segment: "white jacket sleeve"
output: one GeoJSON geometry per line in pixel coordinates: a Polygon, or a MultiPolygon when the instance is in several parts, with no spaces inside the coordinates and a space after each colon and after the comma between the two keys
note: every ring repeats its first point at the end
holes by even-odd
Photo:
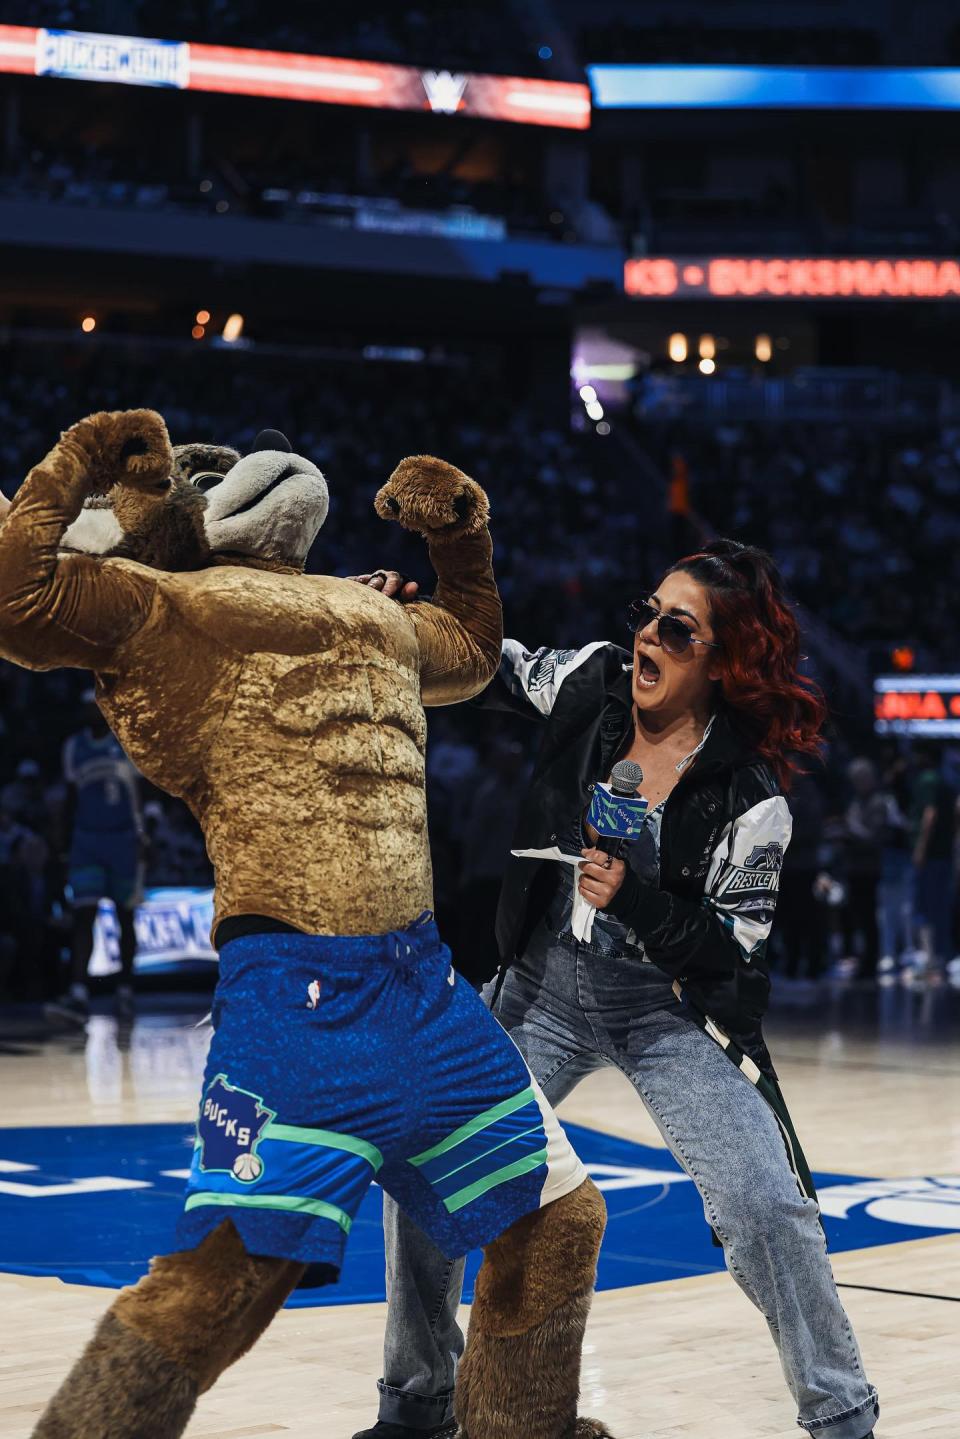
{"type": "Polygon", "coordinates": [[[778,795],[762,800],[738,818],[713,856],[707,879],[706,896],[721,922],[729,929],[744,957],[748,959],[766,944],[771,928],[777,901],[784,855],[792,834],[792,818],[785,797],[778,795]]]}

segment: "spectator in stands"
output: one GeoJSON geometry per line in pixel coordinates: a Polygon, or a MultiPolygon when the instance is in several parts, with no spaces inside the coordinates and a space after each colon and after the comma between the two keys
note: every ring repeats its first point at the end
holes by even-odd
{"type": "Polygon", "coordinates": [[[881,878],[878,892],[881,954],[878,968],[881,975],[893,976],[910,943],[912,927],[912,874],[907,813],[909,807],[908,762],[895,742],[888,746],[883,760],[881,786],[886,798],[886,813],[881,860],[881,878]]]}
{"type": "Polygon", "coordinates": [[[28,833],[23,826],[18,824],[8,810],[0,806],[0,993],[8,991],[18,951],[18,936],[15,915],[17,901],[19,861],[21,850],[28,833]]]}
{"type": "Polygon", "coordinates": [[[853,793],[845,815],[846,825],[844,863],[847,885],[847,901],[845,911],[845,945],[848,956],[853,957],[859,945],[858,976],[863,979],[875,980],[879,956],[878,897],[883,845],[888,819],[888,797],[880,790],[875,766],[870,759],[860,756],[850,763],[847,774],[853,793]]]}
{"type": "Polygon", "coordinates": [[[30,836],[26,827],[18,823],[10,809],[0,802],[0,868],[8,870],[18,863],[23,842],[30,836]]]}
{"type": "Polygon", "coordinates": [[[47,829],[48,811],[46,795],[40,766],[35,759],[22,759],[17,767],[14,780],[7,784],[0,793],[0,802],[10,815],[30,829],[42,834],[47,829]]]}
{"type": "Polygon", "coordinates": [[[913,747],[916,772],[913,787],[910,817],[914,879],[914,915],[927,974],[934,978],[944,967],[952,955],[954,883],[953,851],[957,827],[957,796],[942,775],[942,755],[936,742],[921,741],[913,747]]]}
{"type": "Polygon", "coordinates": [[[49,851],[46,842],[39,834],[20,822],[0,804],[0,992],[16,990],[22,995],[42,988],[43,957],[45,952],[45,929],[50,907],[48,863],[49,851]]]}
{"type": "Polygon", "coordinates": [[[818,980],[826,959],[826,939],[822,906],[814,899],[814,888],[819,870],[819,853],[823,837],[824,805],[819,784],[808,774],[799,777],[790,792],[789,805],[793,824],[791,841],[784,858],[779,897],[779,943],[785,958],[785,975],[791,979],[818,980]]]}
{"type": "Polygon", "coordinates": [[[119,922],[121,974],[115,996],[121,1018],[133,1015],[133,964],[136,948],[134,913],[141,896],[143,829],[138,791],[138,776],[96,704],[93,689],[83,695],[87,721],[84,729],[67,740],[63,753],[63,775],[70,789],[71,835],[67,891],[73,907],[74,925],[70,990],[64,997],[47,1007],[49,1015],[83,1024],[89,1013],[88,967],[94,944],[94,927],[100,899],[113,900],[119,922]]]}
{"type": "Polygon", "coordinates": [[[147,840],[147,875],[151,886],[204,886],[212,882],[202,835],[185,806],[176,802],[151,800],[144,810],[145,825],[147,840]]]}

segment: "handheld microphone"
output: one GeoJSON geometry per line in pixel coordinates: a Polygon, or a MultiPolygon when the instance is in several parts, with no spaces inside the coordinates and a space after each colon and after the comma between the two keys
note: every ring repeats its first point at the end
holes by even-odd
{"type": "Polygon", "coordinates": [[[636,796],[644,777],[641,765],[628,760],[622,760],[613,766],[611,773],[610,789],[612,794],[618,797],[632,798],[636,796]]]}
{"type": "MultiPolygon", "coordinates": [[[[629,808],[632,812],[640,808],[641,818],[647,804],[637,795],[644,778],[641,766],[629,760],[622,760],[613,766],[609,788],[606,792],[613,801],[620,799],[633,801],[629,808]]],[[[628,814],[625,827],[618,825],[619,833],[599,834],[594,847],[615,858],[619,857],[623,842],[634,830],[635,815],[628,814]]]]}

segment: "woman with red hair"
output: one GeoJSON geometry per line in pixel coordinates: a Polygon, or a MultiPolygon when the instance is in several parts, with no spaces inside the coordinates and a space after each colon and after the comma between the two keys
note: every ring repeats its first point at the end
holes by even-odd
{"type": "MultiPolygon", "coordinates": [[[[784,1104],[760,1026],[770,990],[765,957],[792,820],[784,794],[804,758],[816,754],[826,710],[818,688],[799,673],[799,634],[772,559],[761,550],[720,539],[673,565],[655,589],[632,604],[633,652],[601,641],[579,650],[528,650],[507,639],[499,675],[482,700],[488,707],[516,709],[546,721],[542,745],[520,813],[496,919],[501,967],[494,1007],[554,1107],[593,1069],[615,1066],[629,1079],[672,1153],[695,1184],[730,1273],[767,1321],[804,1429],[821,1439],[868,1439],[879,1410],[832,1275],[810,1176],[784,1104]],[[603,850],[587,819],[592,795],[621,759],[640,766],[647,816],[620,858],[603,850]]],[[[455,1321],[463,1267],[444,1258],[385,1198],[390,1303],[380,1420],[362,1439],[449,1434],[454,1361],[463,1344],[455,1321]]],[[[391,574],[379,586],[409,599],[413,587],[391,574]]]]}

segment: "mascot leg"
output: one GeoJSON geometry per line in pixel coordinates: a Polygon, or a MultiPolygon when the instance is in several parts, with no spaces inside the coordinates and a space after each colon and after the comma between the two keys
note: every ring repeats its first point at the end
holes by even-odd
{"type": "Polygon", "coordinates": [[[124,1290],[100,1323],[92,1340],[46,1409],[34,1433],[34,1439],[175,1439],[185,1430],[199,1394],[207,1391],[228,1366],[243,1355],[264,1331],[304,1273],[304,1264],[248,1254],[231,1222],[226,1220],[194,1249],[156,1259],[149,1274],[135,1286],[124,1290]]]}
{"type": "Polygon", "coordinates": [[[587,1179],[571,1193],[520,1219],[485,1249],[484,1262],[477,1279],[466,1350],[457,1373],[455,1408],[462,1439],[584,1439],[610,1435],[598,1421],[577,1418],[582,1343],[595,1281],[597,1257],[605,1223],[605,1203],[592,1181],[587,1179]]]}

